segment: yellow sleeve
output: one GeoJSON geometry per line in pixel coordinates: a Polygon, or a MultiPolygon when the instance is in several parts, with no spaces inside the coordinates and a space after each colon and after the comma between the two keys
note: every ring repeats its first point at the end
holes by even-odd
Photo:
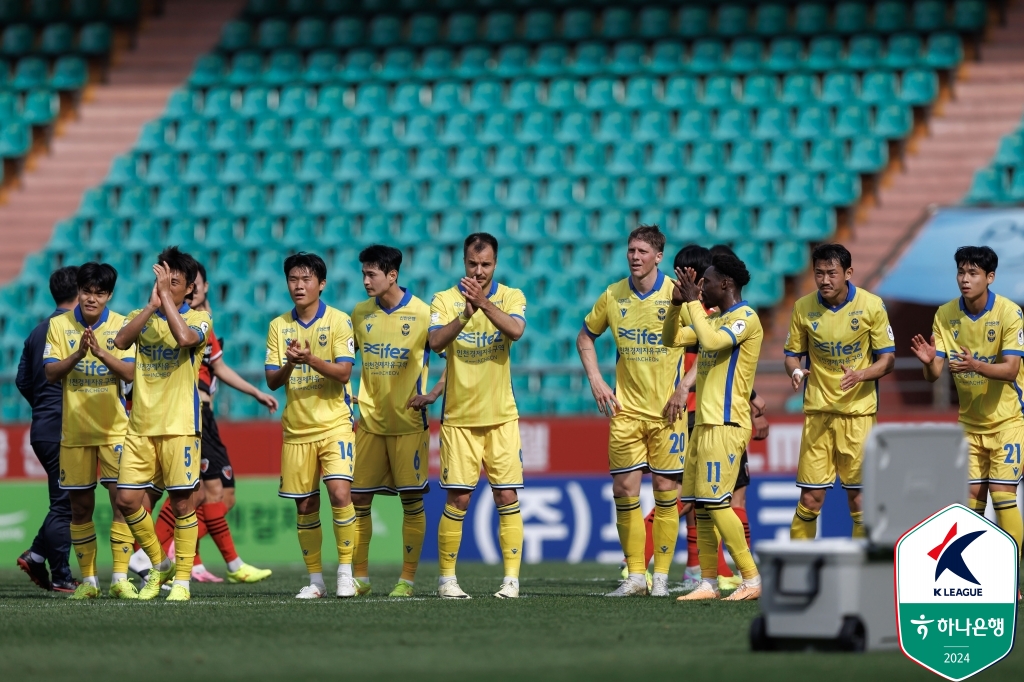
{"type": "Polygon", "coordinates": [[[895,347],[894,334],[892,330],[884,304],[880,300],[876,300],[872,305],[871,328],[870,337],[872,352],[876,355],[895,353],[895,347]]]}
{"type": "Polygon", "coordinates": [[[597,338],[608,328],[607,307],[608,292],[606,289],[598,298],[590,312],[585,317],[583,325],[584,329],[591,338],[597,338]]]}
{"type": "Polygon", "coordinates": [[[691,325],[703,350],[714,352],[731,348],[742,343],[752,332],[751,326],[742,320],[736,320],[729,326],[724,325],[716,329],[712,325],[700,301],[692,301],[686,304],[691,320],[691,325]]]}
{"type": "Polygon", "coordinates": [[[61,334],[57,327],[57,322],[58,318],[50,318],[45,343],[43,350],[42,360],[45,365],[54,362],[58,362],[65,359],[64,350],[64,344],[61,339],[61,334]]]}
{"type": "Polygon", "coordinates": [[[1013,306],[1012,311],[1008,316],[1010,320],[1004,321],[1001,348],[1002,356],[1011,355],[1024,356],[1024,326],[1022,326],[1022,312],[1020,307],[1013,306]]]}
{"type": "Polygon", "coordinates": [[[510,289],[506,303],[507,313],[511,317],[526,321],[526,301],[524,293],[518,289],[510,289]]]}
{"type": "Polygon", "coordinates": [[[213,329],[212,317],[206,311],[193,311],[194,314],[190,315],[187,321],[188,326],[199,334],[200,338],[200,342],[196,347],[204,347],[208,342],[209,336],[213,329]]]}
{"type": "Polygon", "coordinates": [[[789,329],[784,347],[784,355],[794,357],[802,357],[808,354],[806,326],[802,323],[798,308],[794,306],[789,329]]]}
{"type": "Polygon", "coordinates": [[[932,335],[933,336],[936,349],[936,355],[943,358],[947,358],[947,350],[945,346],[940,320],[941,308],[936,313],[933,320],[932,335]]]}
{"type": "Polygon", "coordinates": [[[448,306],[443,292],[435,293],[432,298],[430,306],[430,324],[428,332],[444,327],[454,319],[453,308],[448,306]]]}
{"type": "Polygon", "coordinates": [[[265,364],[265,370],[275,370],[280,369],[281,363],[281,359],[279,345],[279,336],[277,328],[277,318],[269,324],[266,346],[267,345],[265,364]]]}
{"type": "Polygon", "coordinates": [[[692,346],[697,343],[697,338],[692,327],[684,326],[681,313],[683,309],[681,306],[669,305],[663,325],[662,336],[662,346],[674,348],[692,346]]]}
{"type": "Polygon", "coordinates": [[[114,356],[116,358],[123,361],[131,362],[135,362],[136,351],[136,347],[134,344],[126,350],[122,351],[114,347],[111,352],[114,356]]]}
{"type": "Polygon", "coordinates": [[[352,323],[351,318],[341,313],[339,314],[344,317],[344,322],[341,326],[341,332],[333,334],[333,342],[332,349],[335,363],[347,362],[354,364],[355,346],[352,323]]]}

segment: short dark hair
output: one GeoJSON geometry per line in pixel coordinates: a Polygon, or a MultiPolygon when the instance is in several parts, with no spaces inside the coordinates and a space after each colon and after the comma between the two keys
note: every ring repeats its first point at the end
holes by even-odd
{"type": "Polygon", "coordinates": [[[471,248],[476,252],[482,251],[485,246],[490,246],[494,253],[496,259],[498,255],[498,240],[491,234],[484,232],[471,233],[465,240],[463,252],[465,258],[471,248]]]}
{"type": "Polygon", "coordinates": [[[712,265],[716,271],[727,277],[731,278],[735,283],[737,288],[741,288],[750,282],[751,277],[743,261],[734,255],[724,254],[720,254],[712,256],[712,265]]]}
{"type": "Polygon", "coordinates": [[[998,257],[994,250],[987,246],[962,246],[957,249],[954,256],[957,266],[973,265],[983,269],[986,274],[995,272],[998,265],[998,257]]]}
{"type": "Polygon", "coordinates": [[[673,267],[680,269],[691,268],[701,277],[711,264],[712,258],[711,252],[706,248],[697,244],[688,244],[678,251],[674,259],[673,267]]]}
{"type": "Polygon", "coordinates": [[[171,246],[166,248],[157,256],[157,263],[165,263],[172,271],[181,273],[185,278],[185,285],[194,284],[198,273],[198,263],[190,254],[183,252],[176,246],[171,246]]]}
{"type": "Polygon", "coordinates": [[[204,281],[208,283],[209,279],[207,275],[207,271],[203,263],[196,261],[198,275],[201,276],[204,281]]]}
{"type": "Polygon", "coordinates": [[[852,265],[852,257],[847,248],[840,244],[836,243],[825,243],[819,245],[813,249],[811,256],[812,266],[819,261],[838,263],[844,271],[849,269],[852,265]]]}
{"type": "Polygon", "coordinates": [[[327,268],[323,259],[316,254],[304,252],[298,252],[287,257],[284,262],[283,269],[286,279],[292,270],[297,268],[307,270],[313,273],[319,282],[326,281],[327,273],[327,268]]]}
{"type": "Polygon", "coordinates": [[[736,256],[735,251],[731,247],[726,244],[715,244],[710,249],[710,253],[712,257],[718,255],[725,255],[736,256]]]}
{"type": "Polygon", "coordinates": [[[49,278],[49,286],[50,292],[55,304],[59,304],[74,300],[78,291],[77,278],[78,266],[67,266],[54,271],[49,278]]]}
{"type": "Polygon", "coordinates": [[[368,265],[377,268],[386,274],[392,271],[399,272],[403,257],[401,250],[390,246],[378,244],[374,244],[360,251],[359,258],[359,262],[364,265],[368,265]]]}
{"type": "Polygon", "coordinates": [[[627,244],[632,241],[639,240],[651,245],[659,253],[663,253],[666,240],[665,236],[660,230],[659,225],[648,225],[642,224],[630,232],[627,240],[627,244]]]}
{"type": "Polygon", "coordinates": [[[94,288],[102,292],[113,293],[117,278],[117,273],[114,267],[106,263],[88,262],[79,267],[76,278],[78,291],[90,288],[94,288]]]}

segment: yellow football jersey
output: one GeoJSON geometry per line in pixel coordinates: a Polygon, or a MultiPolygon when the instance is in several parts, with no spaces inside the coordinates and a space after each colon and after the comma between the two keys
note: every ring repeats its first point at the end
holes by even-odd
{"type": "MultiPolygon", "coordinates": [[[[123,443],[128,424],[128,414],[118,378],[89,351],[62,380],[63,393],[62,432],[61,442],[66,447],[83,447],[123,443]]],[[[44,364],[62,361],[75,353],[80,346],[82,334],[86,326],[77,305],[73,310],[50,319],[43,355],[44,364]]],[[[114,357],[129,362],[135,361],[135,346],[123,351],[114,347],[114,339],[126,320],[122,315],[105,308],[96,324],[92,328],[98,342],[114,357]]]]}
{"type": "Polygon", "coordinates": [[[880,298],[849,283],[847,299],[835,308],[829,306],[817,292],[801,297],[795,304],[784,351],[787,356],[809,358],[811,373],[807,380],[804,401],[804,413],[835,413],[850,416],[865,416],[875,414],[878,408],[878,382],[861,382],[847,392],[840,389],[844,366],[852,370],[866,369],[875,361],[877,355],[895,352],[894,338],[885,307],[880,298]]]}
{"type": "Polygon", "coordinates": [[[422,301],[403,288],[404,296],[393,309],[384,309],[376,297],[357,304],[352,313],[353,330],[356,350],[361,354],[361,369],[358,396],[361,429],[380,435],[401,435],[421,432],[428,427],[426,410],[414,411],[405,407],[412,395],[423,395],[426,391],[430,353],[428,338],[430,308],[422,301]]]}
{"type": "Polygon", "coordinates": [[[684,347],[698,345],[696,393],[697,410],[695,425],[735,424],[745,428],[751,428],[749,400],[753,388],[759,354],[763,339],[763,330],[756,312],[743,300],[726,310],[708,315],[698,300],[680,306],[670,306],[663,326],[663,343],[670,347],[684,347]]]}
{"type": "MultiPolygon", "coordinates": [[[[213,327],[210,315],[206,312],[192,309],[184,303],[179,310],[187,325],[199,334],[201,341],[199,345],[191,348],[180,348],[170,329],[165,316],[159,310],[149,319],[136,341],[136,368],[132,396],[132,407],[128,429],[130,433],[143,436],[192,435],[202,433],[201,406],[198,388],[198,374],[208,337],[213,327]]],[[[127,318],[126,322],[138,316],[142,310],[134,310],[127,318]]]]}
{"type": "MultiPolygon", "coordinates": [[[[327,379],[305,364],[294,368],[286,385],[286,403],[282,420],[284,443],[303,443],[316,441],[324,434],[342,428],[352,428],[351,400],[347,385],[327,379]]],[[[355,346],[352,331],[352,322],[347,314],[320,301],[316,316],[307,324],[300,321],[295,309],[272,320],[268,330],[265,368],[271,370],[277,370],[287,362],[286,351],[290,340],[297,340],[302,348],[307,343],[315,356],[327,362],[339,363],[343,362],[354,363],[355,346]]]]}
{"type": "MultiPolygon", "coordinates": [[[[499,425],[518,418],[518,413],[512,389],[510,363],[511,341],[505,337],[482,312],[477,311],[446,350],[447,371],[442,410],[442,422],[453,426],[468,427],[499,425]]],[[[461,284],[434,295],[430,308],[430,331],[443,327],[463,313],[465,306],[465,299],[461,291],[461,284]]],[[[488,297],[493,304],[508,315],[526,321],[526,300],[522,291],[492,281],[488,297]]]]}
{"type": "Polygon", "coordinates": [[[643,297],[636,291],[629,277],[612,284],[600,295],[584,322],[584,331],[594,339],[610,328],[616,348],[615,394],[622,408],[622,414],[645,420],[663,420],[662,411],[681,377],[684,351],[681,347],[667,347],[661,343],[662,329],[670,306],[673,281],[659,271],[653,288],[643,297]]]}
{"type": "MultiPolygon", "coordinates": [[[[936,313],[932,324],[937,356],[960,355],[962,346],[971,351],[973,357],[983,362],[994,363],[1006,355],[1024,356],[1024,333],[1021,308],[1011,301],[990,291],[985,308],[975,317],[965,310],[962,298],[953,300],[941,306],[936,313]]],[[[1021,422],[1024,405],[1020,380],[1009,382],[993,381],[973,372],[953,375],[960,403],[959,419],[967,433],[994,433],[1021,422]]]]}

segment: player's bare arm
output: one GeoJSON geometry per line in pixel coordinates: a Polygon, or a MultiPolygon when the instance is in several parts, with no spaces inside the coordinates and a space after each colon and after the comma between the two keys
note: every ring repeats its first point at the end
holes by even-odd
{"type": "Polygon", "coordinates": [[[752,436],[753,440],[763,440],[768,437],[769,425],[766,415],[767,407],[766,402],[759,396],[755,395],[750,401],[752,428],[752,436]]]}
{"type": "MultiPolygon", "coordinates": [[[[188,325],[178,310],[178,305],[174,299],[172,288],[181,288],[181,283],[177,282],[181,275],[172,271],[166,263],[158,263],[153,266],[153,270],[156,277],[156,289],[160,299],[160,306],[163,310],[171,333],[180,348],[190,348],[200,345],[204,340],[202,335],[188,325]]],[[[186,293],[190,285],[185,282],[186,293]]]]}
{"type": "Polygon", "coordinates": [[[615,416],[622,408],[615,395],[614,391],[604,380],[600,372],[594,341],[584,328],[577,335],[576,346],[582,363],[591,386],[593,396],[601,413],[609,417],[615,416]]]}
{"type": "Polygon", "coordinates": [[[146,305],[137,316],[126,323],[118,332],[114,341],[115,347],[121,350],[127,350],[135,343],[152,316],[162,307],[156,284],[154,284],[149,300],[146,305]]]}
{"type": "Polygon", "coordinates": [[[1014,355],[1004,355],[998,362],[990,363],[979,361],[966,346],[961,346],[958,352],[951,352],[949,356],[949,364],[951,373],[958,374],[976,373],[989,379],[1008,382],[1016,380],[1020,366],[1020,356],[1014,355]]]}
{"type": "Polygon", "coordinates": [[[868,367],[860,370],[852,370],[844,365],[843,369],[844,375],[840,382],[840,386],[843,391],[849,390],[859,383],[867,381],[874,381],[879,379],[890,373],[893,369],[895,364],[895,353],[886,353],[879,356],[877,360],[868,367]]]}
{"type": "Polygon", "coordinates": [[[463,314],[456,317],[452,321],[440,328],[430,331],[428,335],[429,344],[432,351],[439,354],[443,353],[455,339],[469,321],[472,315],[471,305],[467,299],[467,304],[463,314]]]}
{"type": "Polygon", "coordinates": [[[83,333],[81,343],[120,380],[129,383],[134,382],[135,368],[135,363],[116,358],[100,345],[91,328],[86,328],[83,333]]]}
{"type": "Polygon", "coordinates": [[[922,335],[918,334],[911,339],[911,352],[923,363],[923,371],[925,379],[931,382],[935,382],[940,376],[944,362],[943,358],[937,355],[934,334],[927,339],[922,335]]]}
{"type": "Polygon", "coordinates": [[[480,284],[475,278],[466,277],[461,280],[468,311],[472,305],[473,309],[478,310],[486,316],[502,334],[514,341],[518,341],[524,333],[526,324],[524,320],[513,317],[501,310],[490,301],[480,284]]]}
{"type": "Polygon", "coordinates": [[[261,392],[253,385],[244,379],[232,368],[224,362],[222,358],[218,358],[210,363],[212,373],[226,385],[254,398],[261,404],[268,408],[272,414],[278,410],[278,401],[272,396],[261,392]]]}
{"type": "Polygon", "coordinates": [[[444,391],[446,384],[446,367],[441,376],[431,391],[424,395],[412,395],[406,405],[409,410],[420,410],[434,403],[444,391]]]}

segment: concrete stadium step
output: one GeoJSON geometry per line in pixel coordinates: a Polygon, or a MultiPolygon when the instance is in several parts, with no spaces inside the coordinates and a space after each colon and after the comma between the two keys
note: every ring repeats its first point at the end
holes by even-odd
{"type": "Polygon", "coordinates": [[[60,127],[47,155],[33,159],[19,186],[9,192],[6,203],[0,206],[0,225],[4,225],[4,235],[17,234],[17,238],[5,239],[5,248],[0,256],[0,285],[16,276],[26,255],[41,248],[49,238],[55,222],[74,214],[84,191],[102,181],[114,156],[128,151],[134,143],[142,125],[160,115],[172,90],[184,82],[198,58],[216,44],[223,24],[240,13],[245,4],[244,0],[165,0],[163,15],[144,21],[134,49],[115,60],[106,83],[88,88],[76,118],[60,127]]]}

